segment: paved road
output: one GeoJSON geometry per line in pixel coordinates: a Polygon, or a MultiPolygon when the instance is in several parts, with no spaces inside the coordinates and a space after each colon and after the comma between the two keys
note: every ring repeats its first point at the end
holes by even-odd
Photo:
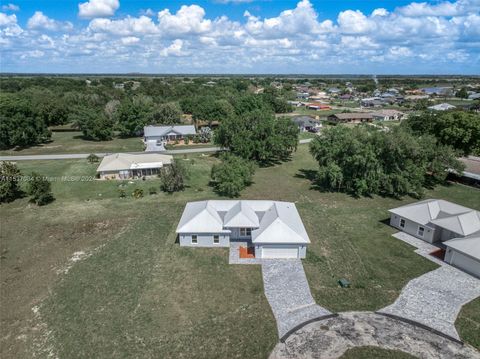
{"type": "Polygon", "coordinates": [[[284,343],[278,343],[271,354],[269,359],[288,359],[297,358],[308,359],[315,358],[319,359],[326,358],[331,359],[340,358],[349,348],[369,346],[381,347],[385,349],[398,350],[408,353],[416,357],[426,359],[480,359],[480,353],[470,346],[448,340],[441,336],[408,323],[370,312],[344,312],[335,317],[311,323],[299,329],[289,336],[284,343]]]}
{"type": "Polygon", "coordinates": [[[286,260],[264,259],[262,262],[262,271],[265,295],[271,307],[277,323],[278,334],[281,339],[290,331],[302,324],[311,320],[333,314],[326,309],[316,304],[311,294],[308,282],[303,267],[301,260],[286,260]]]}
{"type": "MultiPolygon", "coordinates": [[[[54,160],[77,159],[84,159],[88,157],[91,153],[86,153],[82,154],[62,154],[40,155],[24,155],[4,156],[0,156],[0,161],[14,161],[37,160],[54,160]]],[[[219,147],[204,147],[202,148],[194,148],[186,149],[170,150],[159,152],[157,153],[176,155],[174,154],[204,153],[217,152],[223,149],[219,147]]],[[[312,139],[303,139],[298,142],[301,144],[305,144],[311,142],[312,139]]],[[[94,153],[99,157],[103,157],[112,153],[94,153]]],[[[145,153],[143,152],[128,152],[131,153],[145,153]]],[[[148,152],[151,153],[156,153],[154,152],[148,152]]]]}

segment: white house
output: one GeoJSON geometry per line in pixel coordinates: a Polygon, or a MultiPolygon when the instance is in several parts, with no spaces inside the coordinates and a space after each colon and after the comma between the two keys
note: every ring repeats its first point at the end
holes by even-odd
{"type": "Polygon", "coordinates": [[[172,161],[172,156],[159,154],[147,154],[143,153],[139,154],[118,153],[105,156],[101,162],[97,169],[97,173],[100,179],[124,179],[149,177],[156,176],[164,165],[169,165],[172,161]]]}
{"type": "Polygon", "coordinates": [[[184,139],[187,136],[192,136],[196,135],[196,130],[194,125],[174,125],[170,126],[144,126],[144,142],[146,146],[146,151],[164,151],[164,144],[165,144],[171,141],[180,140],[184,139]]]}
{"type": "Polygon", "coordinates": [[[310,241],[299,214],[294,204],[287,202],[260,200],[209,200],[197,202],[188,202],[176,230],[181,246],[202,247],[229,247],[231,241],[243,241],[254,247],[256,258],[306,258],[306,248],[310,241]]]}
{"type": "Polygon", "coordinates": [[[445,200],[430,199],[418,202],[389,210],[391,216],[390,221],[390,225],[418,238],[430,243],[438,243],[440,247],[446,247],[445,261],[470,273],[480,277],[480,212],[445,200]]]}
{"type": "Polygon", "coordinates": [[[454,109],[457,107],[447,103],[442,103],[432,106],[428,107],[428,109],[436,111],[445,111],[449,110],[454,109]]]}
{"type": "Polygon", "coordinates": [[[395,121],[402,120],[406,115],[405,113],[392,109],[383,109],[372,113],[372,115],[375,120],[384,121],[395,121]]]}

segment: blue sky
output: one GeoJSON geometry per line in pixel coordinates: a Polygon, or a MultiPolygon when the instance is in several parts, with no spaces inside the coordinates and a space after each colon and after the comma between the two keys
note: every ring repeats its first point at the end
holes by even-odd
{"type": "Polygon", "coordinates": [[[309,0],[284,1],[214,0],[171,1],[165,0],[134,1],[130,0],[31,0],[25,1],[7,0],[1,2],[0,17],[1,72],[55,72],[78,73],[92,72],[197,73],[296,73],[329,74],[334,73],[421,74],[480,74],[480,0],[432,1],[427,2],[359,0],[355,1],[309,0]]]}

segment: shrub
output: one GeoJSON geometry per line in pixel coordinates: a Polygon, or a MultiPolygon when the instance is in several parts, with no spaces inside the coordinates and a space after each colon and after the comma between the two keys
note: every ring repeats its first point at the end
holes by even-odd
{"type": "Polygon", "coordinates": [[[31,197],[31,201],[35,203],[40,206],[45,205],[53,201],[54,197],[51,191],[51,184],[48,179],[35,172],[32,172],[31,179],[28,183],[27,188],[27,194],[31,197]]]}
{"type": "Polygon", "coordinates": [[[87,161],[90,163],[94,163],[99,162],[99,157],[96,155],[92,153],[93,154],[91,154],[87,157],[87,161]]]}
{"type": "Polygon", "coordinates": [[[136,199],[142,198],[144,195],[144,191],[141,189],[137,189],[139,188],[135,189],[134,190],[132,193],[132,197],[134,197],[136,199]]]}
{"type": "Polygon", "coordinates": [[[188,180],[188,173],[183,163],[179,159],[174,159],[174,161],[168,166],[163,167],[160,172],[159,176],[161,180],[161,187],[162,191],[170,193],[179,191],[183,190],[185,185],[184,183],[187,178],[188,180]]]}
{"type": "Polygon", "coordinates": [[[0,163],[0,203],[9,202],[21,197],[22,193],[18,185],[18,180],[21,175],[21,173],[17,166],[13,163],[4,161],[0,163]]]}
{"type": "Polygon", "coordinates": [[[149,194],[152,195],[157,194],[157,189],[154,187],[150,187],[149,190],[149,194]]]}

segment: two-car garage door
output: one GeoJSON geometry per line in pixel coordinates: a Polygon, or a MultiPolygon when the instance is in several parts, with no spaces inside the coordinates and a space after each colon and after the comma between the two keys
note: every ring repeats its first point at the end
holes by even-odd
{"type": "Polygon", "coordinates": [[[262,258],[298,258],[299,256],[299,252],[298,247],[290,247],[270,246],[263,246],[262,249],[262,258]]]}

